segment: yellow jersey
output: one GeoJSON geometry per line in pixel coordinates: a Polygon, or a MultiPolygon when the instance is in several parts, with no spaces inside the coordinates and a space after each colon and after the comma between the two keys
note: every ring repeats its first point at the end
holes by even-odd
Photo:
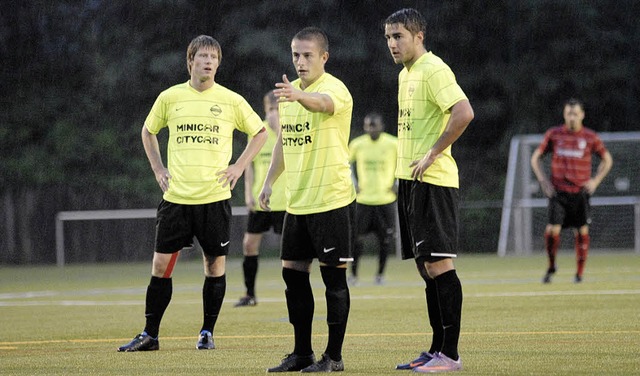
{"type": "Polygon", "coordinates": [[[355,162],[357,177],[359,192],[358,190],[356,201],[361,204],[370,205],[383,205],[391,203],[396,200],[396,194],[393,190],[395,179],[395,174],[397,159],[397,138],[387,133],[382,132],[377,140],[373,140],[367,133],[352,140],[349,146],[350,152],[350,161],[355,162]]]}
{"type": "Polygon", "coordinates": [[[167,150],[167,167],[172,177],[168,189],[163,196],[164,200],[179,204],[206,204],[230,198],[231,194],[229,185],[223,188],[216,173],[228,167],[232,155],[233,133],[235,129],[250,135],[256,135],[263,127],[261,120],[242,96],[218,84],[202,92],[197,91],[187,82],[168,88],[159,95],[145,121],[145,126],[152,135],[167,127],[169,131],[167,150]]]}
{"type": "MultiPolygon", "coordinates": [[[[271,129],[266,119],[263,123],[267,133],[267,140],[263,147],[253,160],[253,168],[254,178],[252,188],[252,192],[253,196],[256,200],[256,204],[253,210],[258,211],[263,211],[259,205],[258,198],[270,165],[273,149],[277,141],[278,134],[271,129]]],[[[272,186],[272,192],[269,205],[272,211],[285,211],[286,207],[285,188],[286,190],[286,177],[280,176],[272,186]]]]}
{"type": "MultiPolygon", "coordinates": [[[[356,196],[351,177],[348,146],[353,102],[350,92],[340,80],[326,72],[303,91],[308,92],[315,92],[328,95],[333,100],[334,114],[308,112],[299,102],[281,102],[279,108],[286,181],[287,212],[300,215],[324,212],[346,206],[355,200],[356,196]]],[[[300,89],[301,80],[297,79],[291,83],[295,88],[300,89]]]]}
{"type": "MultiPolygon", "coordinates": [[[[406,67],[399,73],[399,83],[398,104],[399,108],[398,125],[398,157],[396,173],[396,177],[407,180],[412,180],[410,162],[421,159],[434,144],[443,132],[450,117],[450,108],[459,101],[467,99],[465,94],[457,83],[453,73],[446,63],[431,52],[427,52],[418,59],[408,71],[406,67]]],[[[457,165],[451,153],[450,145],[423,174],[423,181],[435,185],[458,188],[459,182],[457,165]]]]}

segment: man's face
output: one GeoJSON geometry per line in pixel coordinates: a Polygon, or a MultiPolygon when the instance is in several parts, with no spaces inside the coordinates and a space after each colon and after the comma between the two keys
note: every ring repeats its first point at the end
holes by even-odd
{"type": "Polygon", "coordinates": [[[368,116],[364,118],[364,122],[363,129],[373,140],[377,140],[384,128],[380,118],[368,116]]]}
{"type": "Polygon", "coordinates": [[[205,82],[210,80],[214,80],[217,69],[219,65],[219,55],[217,50],[212,47],[205,47],[198,50],[193,58],[193,60],[189,62],[191,69],[191,77],[196,79],[201,82],[205,82]]]}
{"type": "Polygon", "coordinates": [[[572,131],[578,131],[582,126],[582,122],[585,115],[583,110],[580,105],[565,105],[563,112],[563,116],[565,121],[565,125],[572,131]]]}
{"type": "Polygon", "coordinates": [[[328,58],[328,52],[322,51],[315,40],[305,40],[293,39],[291,46],[292,52],[293,63],[297,73],[303,83],[303,86],[308,86],[317,80],[324,72],[324,66],[328,58]]]}
{"type": "Polygon", "coordinates": [[[418,47],[422,45],[423,41],[422,31],[414,36],[401,23],[385,24],[385,36],[389,50],[393,59],[395,64],[401,64],[412,63],[416,58],[418,47]]]}

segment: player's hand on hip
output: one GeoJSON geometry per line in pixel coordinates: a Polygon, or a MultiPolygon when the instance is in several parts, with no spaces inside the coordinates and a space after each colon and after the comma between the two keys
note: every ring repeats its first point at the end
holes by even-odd
{"type": "Polygon", "coordinates": [[[597,188],[598,184],[592,179],[590,179],[585,185],[583,188],[586,193],[590,195],[592,195],[595,191],[597,188]]]}
{"type": "Polygon", "coordinates": [[[156,180],[158,183],[160,187],[163,192],[166,192],[169,188],[170,181],[172,177],[168,170],[169,169],[164,168],[157,173],[155,173],[156,180]]]}
{"type": "Polygon", "coordinates": [[[233,190],[238,180],[242,174],[244,170],[238,166],[232,164],[225,169],[215,174],[219,177],[218,182],[221,183],[223,188],[229,185],[231,190],[233,190]]]}
{"type": "Polygon", "coordinates": [[[413,167],[412,172],[412,178],[415,180],[422,181],[424,173],[433,163],[440,155],[435,155],[429,150],[424,157],[418,160],[415,160],[410,163],[409,167],[413,167]]]}
{"type": "Polygon", "coordinates": [[[549,181],[546,180],[541,183],[541,187],[546,197],[551,198],[555,196],[556,194],[555,188],[553,186],[549,181]]]}

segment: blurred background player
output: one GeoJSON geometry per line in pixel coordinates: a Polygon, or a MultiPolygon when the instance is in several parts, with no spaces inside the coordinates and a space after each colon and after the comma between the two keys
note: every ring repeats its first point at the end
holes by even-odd
{"type": "Polygon", "coordinates": [[[187,66],[190,77],[189,81],[170,87],[158,96],[142,128],[141,136],[145,151],[156,179],[163,193],[163,198],[157,209],[155,246],[151,279],[146,292],[144,330],[130,342],[117,349],[122,352],[159,350],[159,328],[164,313],[172,298],[172,273],[181,249],[192,244],[194,236],[202,248],[205,279],[202,287],[203,321],[196,348],[202,350],[214,349],[213,331],[224,299],[226,288],[225,265],[230,243],[231,191],[247,166],[260,150],[267,137],[261,119],[251,108],[244,98],[215,82],[215,76],[221,61],[221,46],[211,36],[201,35],[192,40],[187,49],[187,66]],[[233,133],[235,129],[254,136],[234,164],[229,164],[232,155],[233,133]],[[163,164],[157,134],[168,127],[167,168],[163,164]]]}
{"type": "Polygon", "coordinates": [[[272,90],[264,96],[263,100],[265,115],[264,124],[267,131],[267,141],[253,161],[244,172],[245,192],[245,203],[249,212],[247,229],[243,241],[243,252],[244,258],[242,266],[246,291],[246,295],[240,298],[234,307],[249,306],[255,306],[257,303],[255,291],[255,286],[258,267],[259,250],[264,233],[271,228],[277,234],[281,234],[286,205],[285,190],[286,178],[282,177],[274,183],[270,200],[271,211],[262,210],[257,200],[269,167],[273,149],[278,137],[279,128],[278,101],[273,92],[272,90]]]}
{"type": "Polygon", "coordinates": [[[574,228],[576,259],[577,266],[574,282],[578,283],[582,281],[585,263],[588,255],[590,240],[589,232],[590,216],[590,197],[611,169],[613,162],[612,157],[601,140],[593,130],[584,127],[583,122],[585,115],[583,103],[575,98],[565,102],[563,109],[564,124],[546,131],[543,141],[531,156],[531,165],[545,195],[549,198],[548,211],[548,223],[544,231],[545,246],[548,257],[548,269],[543,279],[543,283],[549,283],[553,274],[557,271],[556,256],[559,245],[560,233],[563,227],[574,228]],[[547,153],[552,153],[550,181],[541,168],[540,159],[547,153]],[[592,156],[595,152],[601,159],[595,174],[592,178],[592,156]]]}
{"type": "Polygon", "coordinates": [[[388,254],[392,252],[395,244],[396,194],[395,174],[397,154],[397,138],[385,132],[385,125],[381,115],[377,113],[368,113],[364,119],[363,128],[366,134],[353,139],[349,145],[350,155],[350,160],[354,166],[354,179],[357,195],[357,208],[356,221],[357,235],[351,267],[351,275],[348,281],[354,285],[358,283],[358,273],[359,259],[363,252],[365,237],[370,232],[374,232],[379,248],[378,266],[374,282],[381,285],[384,281],[384,273],[388,254]]]}
{"type": "Polygon", "coordinates": [[[399,74],[398,111],[398,160],[396,171],[398,181],[398,208],[403,259],[414,258],[419,273],[426,285],[425,291],[429,321],[433,330],[431,346],[427,352],[423,352],[414,361],[398,365],[396,369],[411,369],[415,372],[425,373],[455,371],[462,370],[462,363],[458,353],[463,295],[461,284],[453,262],[458,253],[459,197],[458,193],[459,181],[457,165],[451,153],[452,144],[459,138],[474,117],[473,109],[449,66],[424,46],[426,23],[422,15],[416,9],[406,8],[394,13],[385,20],[384,29],[388,48],[394,62],[405,66],[399,74]]]}

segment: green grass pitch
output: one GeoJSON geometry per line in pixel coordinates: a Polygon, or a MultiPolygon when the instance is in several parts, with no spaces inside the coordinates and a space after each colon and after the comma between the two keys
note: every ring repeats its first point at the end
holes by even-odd
{"type": "MultiPolygon", "coordinates": [[[[227,267],[227,295],[214,333],[217,349],[210,351],[196,351],[195,344],[202,317],[201,288],[203,279],[201,262],[189,258],[179,262],[174,273],[174,295],[161,326],[160,351],[143,353],[116,353],[116,347],[129,341],[144,325],[144,298],[151,263],[20,267],[0,267],[0,375],[262,375],[292,349],[292,330],[287,318],[279,260],[266,258],[261,260],[257,283],[258,303],[256,307],[234,308],[233,303],[243,294],[241,261],[237,256],[229,259],[227,267]]],[[[640,254],[600,251],[589,256],[583,284],[572,283],[575,265],[572,253],[565,250],[559,257],[559,271],[551,284],[543,285],[541,280],[546,264],[544,255],[499,258],[493,255],[462,255],[456,262],[464,293],[462,331],[459,346],[464,368],[459,375],[640,375],[640,254]]],[[[395,364],[409,361],[426,348],[430,335],[424,297],[424,285],[419,278],[412,261],[389,260],[385,286],[373,285],[373,276],[376,260],[370,256],[363,259],[359,285],[351,288],[352,304],[344,349],[345,375],[402,375],[408,371],[394,371],[395,364]]],[[[316,261],[312,273],[316,308],[314,326],[314,349],[319,357],[326,344],[326,311],[323,286],[316,261]]]]}

